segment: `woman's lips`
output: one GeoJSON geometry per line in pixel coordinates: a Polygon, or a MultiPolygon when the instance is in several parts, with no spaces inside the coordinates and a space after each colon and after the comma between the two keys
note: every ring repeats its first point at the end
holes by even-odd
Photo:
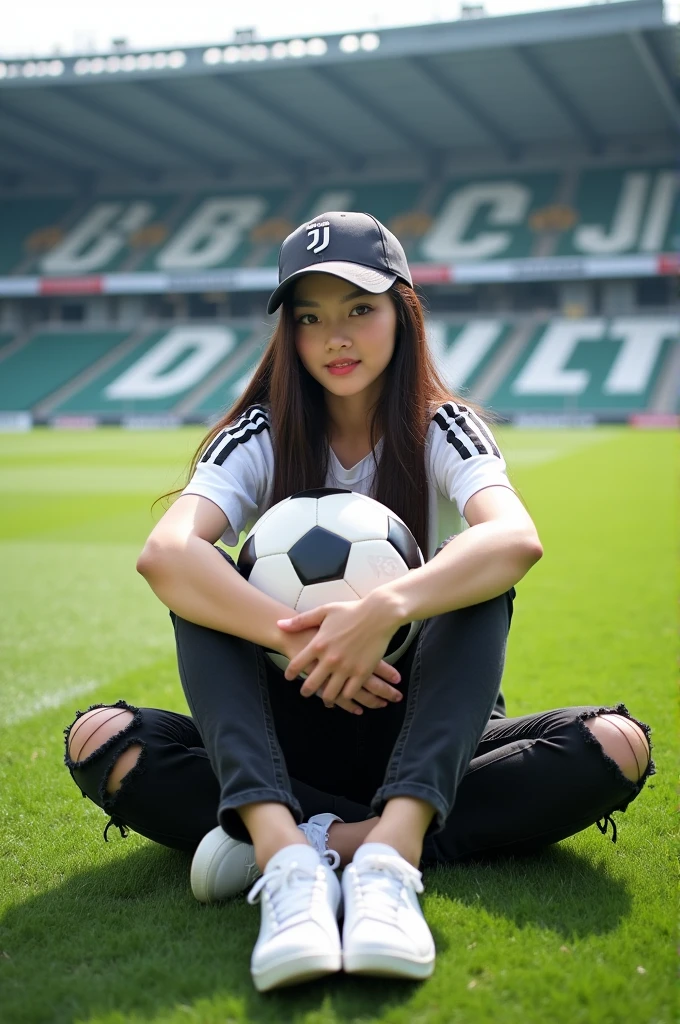
{"type": "Polygon", "coordinates": [[[356,361],[348,365],[342,366],[337,366],[329,365],[326,367],[332,375],[345,375],[349,373],[358,365],[360,361],[356,361]]]}

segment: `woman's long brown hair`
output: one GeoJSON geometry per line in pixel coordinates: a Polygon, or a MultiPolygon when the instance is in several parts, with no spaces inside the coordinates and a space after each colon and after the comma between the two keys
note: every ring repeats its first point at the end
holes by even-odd
{"type": "MultiPolygon", "coordinates": [[[[425,440],[432,416],[441,403],[460,400],[447,387],[436,368],[427,343],[421,303],[414,290],[399,281],[389,291],[397,313],[395,350],[386,371],[385,385],[371,416],[370,441],[375,456],[375,447],[382,435],[383,445],[371,496],[395,512],[409,527],[426,559],[428,550],[428,492],[425,461],[425,440]]],[[[217,435],[254,405],[270,404],[269,419],[275,466],[270,506],[299,491],[325,486],[328,456],[328,425],[323,387],[305,368],[296,351],[294,317],[289,297],[281,308],[278,321],[268,345],[246,389],[234,405],[215,423],[201,442],[190,464],[189,480],[202,454],[217,435]]]]}

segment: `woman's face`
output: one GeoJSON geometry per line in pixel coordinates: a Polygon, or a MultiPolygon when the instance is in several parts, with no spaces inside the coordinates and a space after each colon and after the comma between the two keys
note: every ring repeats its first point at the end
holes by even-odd
{"type": "Polygon", "coordinates": [[[324,273],[312,273],[300,278],[293,287],[293,309],[296,349],[306,369],[325,389],[337,396],[357,395],[378,381],[390,362],[394,351],[396,330],[396,311],[388,292],[377,294],[367,293],[343,279],[324,273]],[[353,369],[345,374],[333,374],[328,366],[337,359],[356,362],[353,369]]]}

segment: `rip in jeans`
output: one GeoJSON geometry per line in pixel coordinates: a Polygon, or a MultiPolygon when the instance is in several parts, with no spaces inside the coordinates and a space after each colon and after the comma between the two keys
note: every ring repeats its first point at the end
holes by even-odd
{"type": "Polygon", "coordinates": [[[64,730],[65,744],[64,762],[83,797],[87,797],[109,814],[110,818],[103,832],[104,840],[108,842],[108,831],[111,826],[118,828],[122,838],[127,838],[129,829],[115,813],[115,807],[121,795],[135,778],[145,769],[146,745],[138,736],[131,733],[141,724],[141,710],[121,699],[113,704],[95,704],[82,711],[77,711],[75,721],[64,730]],[[105,708],[126,710],[132,713],[132,720],[124,725],[119,732],[110,737],[82,760],[73,760],[69,751],[69,742],[72,731],[80,719],[90,711],[105,708]],[[107,787],[111,773],[120,756],[132,745],[140,746],[140,752],[136,763],[123,778],[117,791],[113,794],[108,792],[107,787]],[[96,785],[92,779],[88,779],[88,767],[99,765],[108,754],[108,762],[103,772],[99,773],[99,779],[96,785]]]}
{"type": "Polygon", "coordinates": [[[595,823],[602,834],[606,836],[608,825],[611,825],[612,831],[611,841],[615,844],[617,840],[617,825],[611,816],[614,811],[625,811],[629,805],[638,795],[649,777],[656,773],[656,768],[651,756],[651,730],[648,725],[634,718],[623,703],[611,707],[602,707],[584,712],[578,715],[577,721],[585,742],[596,745],[606,765],[614,774],[618,782],[623,782],[630,787],[630,794],[622,803],[615,807],[595,823]],[[585,724],[586,720],[613,714],[618,714],[639,726],[643,730],[649,749],[649,761],[644,771],[636,783],[624,775],[616,761],[606,753],[597,737],[585,724]]]}

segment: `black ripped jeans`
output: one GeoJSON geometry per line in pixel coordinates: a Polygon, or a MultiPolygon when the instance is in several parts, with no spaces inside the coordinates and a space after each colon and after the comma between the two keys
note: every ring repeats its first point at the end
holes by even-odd
{"type": "MultiPolygon", "coordinates": [[[[430,802],[436,812],[425,841],[423,863],[446,863],[500,853],[524,853],[558,841],[604,819],[629,805],[654,770],[652,761],[637,784],[630,781],[603,751],[583,720],[608,711],[629,716],[625,706],[567,708],[507,719],[500,689],[514,590],[495,599],[425,620],[417,639],[397,663],[404,700],[354,716],[338,708],[329,711],[318,697],[300,697],[300,679],[289,683],[257,644],[189,622],[171,613],[176,639],[179,673],[192,717],[153,708],[136,708],[121,700],[114,706],[131,711],[134,719],[97,750],[81,762],[64,759],[81,792],[106,810],[124,835],[127,827],[161,844],[191,851],[217,822],[234,838],[250,839],[236,808],[248,803],[271,800],[288,806],[297,822],[330,810],[346,821],[358,821],[381,812],[387,799],[408,795],[430,802]],[[106,793],[107,776],[120,754],[133,743],[141,747],[140,759],[115,795],[106,793]]],[[[639,723],[649,739],[649,726],[639,723]]]]}

